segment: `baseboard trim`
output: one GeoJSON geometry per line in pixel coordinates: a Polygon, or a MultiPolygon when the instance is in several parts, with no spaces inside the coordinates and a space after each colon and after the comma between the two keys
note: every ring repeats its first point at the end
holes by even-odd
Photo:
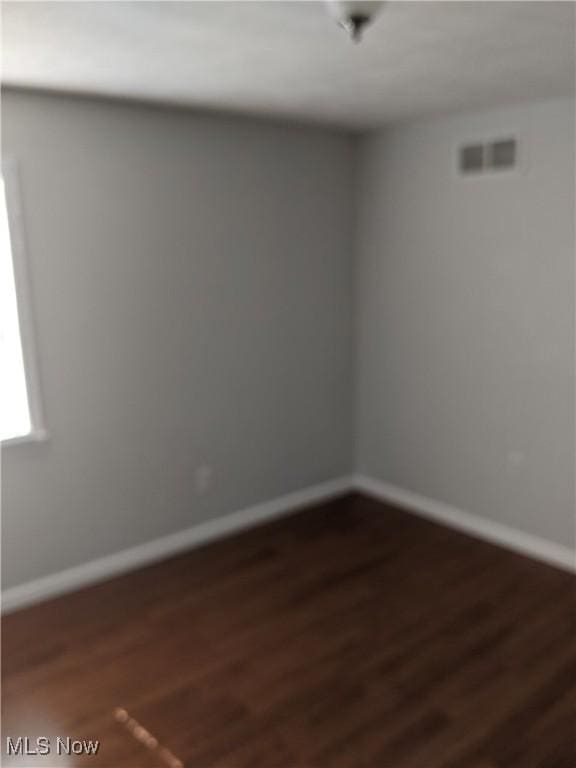
{"type": "Polygon", "coordinates": [[[354,489],[382,501],[389,503],[426,518],[519,553],[569,571],[576,572],[576,553],[569,548],[488,519],[431,499],[382,481],[358,474],[353,481],[354,489]]]}
{"type": "Polygon", "coordinates": [[[180,531],[3,591],[1,597],[1,610],[3,614],[62,595],[159,561],[283,516],[289,515],[309,506],[336,498],[354,490],[368,495],[449,527],[569,571],[576,572],[576,553],[569,548],[428,498],[380,480],[361,475],[342,477],[282,496],[191,527],[180,531]]]}
{"type": "Polygon", "coordinates": [[[282,496],[191,527],[54,574],[13,587],[2,592],[1,611],[7,613],[82,588],[161,560],[269,521],[298,511],[308,506],[338,497],[352,490],[352,477],[342,477],[282,496]]]}

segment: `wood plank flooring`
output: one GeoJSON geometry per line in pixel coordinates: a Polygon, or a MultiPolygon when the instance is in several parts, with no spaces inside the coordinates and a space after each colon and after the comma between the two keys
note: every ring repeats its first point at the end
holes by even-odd
{"type": "Polygon", "coordinates": [[[576,654],[575,577],[354,494],[100,585],[10,615],[3,620],[3,764],[7,766],[92,766],[96,768],[170,768],[166,754],[146,747],[114,719],[114,710],[121,706],[188,768],[576,768],[576,654]],[[18,758],[6,754],[6,736],[21,736],[65,737],[101,740],[98,755],[66,758],[55,755],[18,758]]]}

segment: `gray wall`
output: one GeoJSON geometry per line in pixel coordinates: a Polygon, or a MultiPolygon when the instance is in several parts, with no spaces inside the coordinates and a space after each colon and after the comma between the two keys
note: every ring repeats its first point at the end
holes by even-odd
{"type": "Polygon", "coordinates": [[[361,473],[570,546],[574,511],[574,102],[553,102],[398,126],[363,141],[359,155],[353,138],[320,129],[60,97],[7,92],[2,103],[3,151],[20,163],[48,442],[3,449],[3,543],[5,588],[349,472],[354,466],[354,386],[356,390],[356,465],[361,473]],[[521,163],[517,172],[463,179],[455,173],[456,149],[460,142],[512,134],[520,140],[521,163]],[[196,466],[214,466],[213,490],[200,496],[193,480],[196,466]],[[354,300],[358,335],[354,353],[354,300]]]}
{"type": "Polygon", "coordinates": [[[532,104],[512,109],[397,126],[367,140],[362,151],[358,275],[358,407],[357,462],[360,473],[570,546],[573,541],[574,505],[574,101],[532,104]],[[513,172],[462,178],[456,174],[456,148],[464,141],[516,135],[520,143],[520,168],[513,172]]]}
{"type": "Polygon", "coordinates": [[[351,472],[352,466],[352,342],[353,140],[343,134],[317,129],[8,91],[2,99],[3,152],[19,161],[31,272],[46,423],[51,438],[46,444],[11,446],[3,449],[3,507],[4,587],[8,587],[189,526],[207,519],[351,472]],[[194,468],[206,462],[215,468],[212,492],[196,494],[194,468]]]}

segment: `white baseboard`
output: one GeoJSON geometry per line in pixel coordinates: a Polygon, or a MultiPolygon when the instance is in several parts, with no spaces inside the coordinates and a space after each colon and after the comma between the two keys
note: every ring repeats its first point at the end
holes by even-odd
{"type": "Polygon", "coordinates": [[[335,498],[353,490],[361,492],[447,526],[520,553],[570,571],[576,571],[576,554],[569,548],[433,500],[384,482],[363,476],[339,478],[232,513],[166,536],[6,590],[2,592],[1,611],[5,613],[67,593],[158,561],[299,510],[308,506],[335,498]]]}
{"type": "Polygon", "coordinates": [[[354,489],[439,523],[536,559],[570,571],[576,571],[576,553],[572,549],[480,516],[461,510],[444,503],[433,500],[384,482],[357,474],[354,479],[354,489]]]}
{"type": "Polygon", "coordinates": [[[308,506],[340,496],[352,490],[352,477],[343,477],[299,491],[214,519],[199,524],[189,528],[54,574],[2,591],[2,614],[67,593],[166,558],[268,521],[297,511],[308,506]]]}

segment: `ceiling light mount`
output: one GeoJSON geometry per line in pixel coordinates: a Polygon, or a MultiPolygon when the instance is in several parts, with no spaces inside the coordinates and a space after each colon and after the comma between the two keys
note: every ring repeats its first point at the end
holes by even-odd
{"type": "Polygon", "coordinates": [[[385,4],[382,0],[327,0],[327,4],[331,13],[335,18],[338,24],[347,31],[352,41],[357,42],[361,40],[364,29],[373,22],[374,18],[379,14],[385,4]]]}

